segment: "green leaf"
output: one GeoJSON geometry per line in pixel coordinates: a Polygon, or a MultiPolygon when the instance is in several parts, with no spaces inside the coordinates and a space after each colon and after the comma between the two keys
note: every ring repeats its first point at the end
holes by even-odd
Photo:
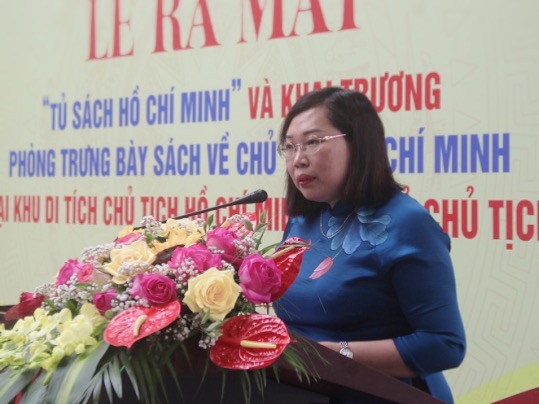
{"type": "Polygon", "coordinates": [[[280,245],[280,243],[274,243],[259,250],[259,251],[262,256],[265,256],[267,252],[274,250],[276,247],[280,245]]]}
{"type": "Polygon", "coordinates": [[[267,210],[264,209],[260,214],[259,217],[259,222],[262,223],[266,223],[267,215],[267,210]]]}
{"type": "Polygon", "coordinates": [[[148,401],[148,396],[145,378],[142,370],[139,363],[137,361],[130,359],[131,364],[131,368],[133,377],[131,379],[133,383],[134,379],[137,386],[138,395],[137,395],[140,400],[146,402],[148,401]]]}
{"type": "Polygon", "coordinates": [[[220,402],[223,403],[226,391],[226,377],[227,373],[226,372],[222,372],[222,376],[221,391],[220,402]]]}
{"type": "Polygon", "coordinates": [[[275,378],[275,381],[278,383],[280,383],[279,370],[279,368],[276,362],[272,366],[273,373],[275,378]]]}
{"type": "Polygon", "coordinates": [[[99,402],[102,394],[102,388],[104,384],[110,402],[113,402],[113,391],[115,392],[117,397],[122,397],[123,391],[121,380],[121,375],[122,364],[118,358],[120,355],[120,350],[112,349],[108,351],[108,355],[105,355],[92,379],[88,381],[87,386],[83,395],[80,401],[85,403],[90,402],[99,402]],[[120,377],[120,381],[118,384],[117,375],[120,377]]]}
{"type": "Polygon", "coordinates": [[[92,379],[96,371],[98,365],[110,346],[104,342],[100,342],[85,353],[74,358],[70,358],[65,364],[62,363],[56,370],[53,375],[49,385],[51,402],[58,404],[71,404],[80,402],[88,386],[88,381],[92,379]]]}
{"type": "Polygon", "coordinates": [[[153,403],[159,403],[157,390],[158,386],[160,387],[166,402],[168,402],[168,400],[165,381],[164,382],[161,366],[159,362],[159,352],[152,352],[150,355],[145,356],[148,360],[142,362],[144,366],[147,373],[148,381],[150,388],[150,396],[153,403]],[[157,355],[151,355],[154,353],[157,355]]]}
{"type": "Polygon", "coordinates": [[[208,320],[209,321],[210,314],[210,310],[206,310],[208,311],[203,311],[203,316],[201,320],[201,324],[205,324],[208,320]]]}
{"type": "Polygon", "coordinates": [[[211,333],[214,330],[219,327],[223,324],[223,321],[220,321],[218,320],[212,323],[207,327],[205,329],[207,333],[211,333]]]}
{"type": "Polygon", "coordinates": [[[102,379],[109,402],[113,402],[113,395],[112,386],[109,375],[108,368],[109,367],[104,367],[102,372],[100,372],[102,376],[101,379],[102,379]]]}
{"type": "Polygon", "coordinates": [[[6,404],[15,398],[17,394],[23,390],[31,381],[33,377],[40,371],[37,369],[33,371],[14,371],[10,368],[6,368],[0,372],[0,404],[6,404]]]}
{"type": "Polygon", "coordinates": [[[152,386],[151,377],[151,373],[148,368],[144,357],[140,357],[132,356],[130,359],[131,367],[132,365],[133,375],[139,388],[141,402],[142,401],[146,403],[152,402],[151,401],[150,397],[156,395],[151,391],[156,386],[152,386]]]}
{"type": "Polygon", "coordinates": [[[188,366],[191,368],[192,368],[191,357],[190,353],[186,345],[187,344],[181,343],[180,346],[180,348],[186,361],[188,366]]]}
{"type": "Polygon", "coordinates": [[[261,235],[265,232],[268,226],[268,223],[265,222],[265,219],[262,219],[260,220],[264,220],[256,226],[255,231],[255,232],[259,233],[263,233],[261,235]]]}
{"type": "Polygon", "coordinates": [[[170,376],[174,382],[176,386],[178,392],[181,398],[181,402],[185,401],[184,398],[178,378],[177,379],[176,369],[173,364],[172,361],[168,360],[167,361],[165,365],[165,366],[170,376]]]}
{"type": "Polygon", "coordinates": [[[129,357],[123,349],[119,354],[119,359],[127,374],[129,378],[134,391],[139,401],[141,397],[137,378],[129,357]]]}
{"type": "Polygon", "coordinates": [[[252,372],[255,379],[256,384],[259,391],[262,392],[265,390],[267,384],[266,373],[264,368],[261,369],[257,370],[256,370],[252,372]]]}
{"type": "Polygon", "coordinates": [[[261,243],[262,243],[262,239],[264,234],[267,229],[268,225],[267,223],[261,223],[256,226],[256,227],[251,237],[255,242],[255,248],[258,250],[261,243]]]}
{"type": "Polygon", "coordinates": [[[244,399],[246,404],[250,403],[252,390],[249,374],[247,371],[242,371],[240,375],[240,379],[242,387],[242,391],[244,396],[244,399]]]}
{"type": "Polygon", "coordinates": [[[73,317],[75,317],[79,312],[79,308],[76,301],[72,299],[71,299],[67,301],[66,308],[68,308],[70,311],[73,317]]]}
{"type": "Polygon", "coordinates": [[[207,222],[207,227],[210,228],[212,227],[214,220],[214,216],[213,214],[209,216],[207,221],[206,224],[207,222]]]}
{"type": "Polygon", "coordinates": [[[150,368],[146,360],[139,361],[137,357],[137,362],[139,363],[141,371],[142,378],[146,381],[147,391],[146,389],[148,395],[146,401],[153,403],[155,402],[156,390],[156,386],[155,381],[153,376],[154,372],[150,368]]]}
{"type": "Polygon", "coordinates": [[[326,365],[330,363],[324,358],[319,353],[309,340],[297,334],[291,333],[292,339],[296,340],[296,343],[288,345],[283,353],[282,358],[291,366],[295,369],[299,381],[302,381],[303,376],[309,384],[312,378],[315,382],[319,377],[319,374],[317,373],[315,359],[317,363],[326,365]]]}
{"type": "MultiPolygon", "coordinates": [[[[198,395],[200,391],[203,386],[204,380],[205,380],[208,373],[209,367],[209,361],[206,359],[202,373],[202,374],[200,377],[200,382],[197,388],[195,395],[196,396],[198,395]]],[[[223,379],[226,373],[226,372],[223,373],[223,379]]]]}
{"type": "Polygon", "coordinates": [[[123,395],[121,368],[121,365],[118,357],[114,356],[110,362],[110,366],[108,366],[108,375],[112,385],[115,392],[118,397],[122,397],[123,395]]]}
{"type": "Polygon", "coordinates": [[[33,404],[37,403],[46,402],[46,398],[48,393],[48,389],[45,381],[48,376],[46,372],[41,372],[37,378],[33,379],[27,390],[26,390],[21,398],[20,404],[33,404]]]}

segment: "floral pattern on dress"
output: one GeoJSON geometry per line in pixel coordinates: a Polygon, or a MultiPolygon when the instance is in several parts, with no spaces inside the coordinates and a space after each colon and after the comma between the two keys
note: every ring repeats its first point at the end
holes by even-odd
{"type": "Polygon", "coordinates": [[[388,236],[387,227],[391,220],[390,215],[384,215],[380,217],[374,217],[375,209],[369,208],[362,208],[355,212],[354,218],[348,223],[343,231],[338,231],[341,226],[344,226],[347,219],[338,218],[332,216],[328,221],[329,228],[326,234],[327,238],[332,238],[331,249],[335,251],[341,248],[349,255],[355,252],[363,242],[367,242],[373,246],[381,244],[387,240],[388,236]]]}
{"type": "MultiPolygon", "coordinates": [[[[333,257],[327,257],[323,259],[313,271],[309,277],[310,279],[315,280],[325,275],[333,266],[335,257],[343,251],[349,255],[354,253],[364,241],[374,246],[384,243],[388,237],[387,227],[391,221],[391,217],[387,214],[379,217],[374,217],[375,209],[369,208],[364,208],[351,212],[348,216],[344,217],[329,216],[328,224],[328,229],[324,235],[332,241],[330,247],[332,251],[337,251],[333,257]]],[[[322,216],[319,229],[324,233],[322,229],[322,216]]]]}

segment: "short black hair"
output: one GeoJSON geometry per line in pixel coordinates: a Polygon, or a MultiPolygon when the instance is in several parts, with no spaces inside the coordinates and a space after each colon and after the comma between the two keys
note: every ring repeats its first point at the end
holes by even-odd
{"type": "MultiPolygon", "coordinates": [[[[280,133],[280,144],[284,143],[288,129],[292,120],[301,113],[317,107],[322,107],[326,110],[328,119],[335,128],[347,135],[344,139],[349,143],[352,157],[349,163],[347,179],[342,194],[343,201],[351,202],[357,206],[372,207],[382,205],[397,191],[401,190],[402,186],[395,181],[390,166],[385,143],[385,134],[383,124],[373,105],[365,95],[357,91],[344,89],[339,87],[327,87],[307,93],[300,98],[289,111],[283,122],[280,133]]],[[[295,186],[290,176],[287,173],[286,188],[286,214],[291,217],[296,216],[315,217],[327,204],[307,200],[295,186]]]]}

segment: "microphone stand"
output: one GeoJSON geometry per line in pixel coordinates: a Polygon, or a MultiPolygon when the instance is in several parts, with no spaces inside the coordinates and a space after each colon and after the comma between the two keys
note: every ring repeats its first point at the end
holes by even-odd
{"type": "MultiPolygon", "coordinates": [[[[172,218],[170,219],[177,220],[182,219],[193,216],[227,207],[243,204],[258,203],[263,202],[267,199],[268,195],[265,190],[259,189],[238,199],[234,201],[212,207],[201,210],[178,216],[172,218]]],[[[135,229],[139,229],[143,228],[143,226],[133,228],[135,229]]],[[[166,223],[167,219],[165,220],[159,222],[161,223],[166,223]]]]}

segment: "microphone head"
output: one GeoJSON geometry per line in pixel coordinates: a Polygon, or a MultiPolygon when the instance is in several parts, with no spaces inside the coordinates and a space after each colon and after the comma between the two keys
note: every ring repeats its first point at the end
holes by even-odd
{"type": "Polygon", "coordinates": [[[268,196],[267,192],[265,190],[259,189],[260,190],[253,191],[253,192],[238,200],[239,203],[245,203],[243,204],[252,203],[257,203],[266,201],[266,200],[268,196]]]}

